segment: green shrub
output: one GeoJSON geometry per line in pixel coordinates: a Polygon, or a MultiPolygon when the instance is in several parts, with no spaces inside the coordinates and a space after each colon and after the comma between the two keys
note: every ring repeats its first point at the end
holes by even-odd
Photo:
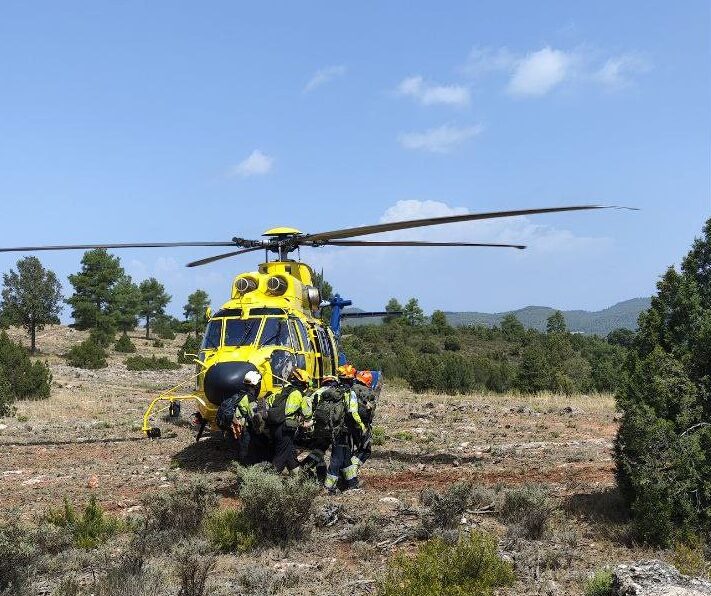
{"type": "Polygon", "coordinates": [[[89,339],[103,348],[107,348],[115,341],[116,329],[112,326],[101,325],[91,329],[89,333],[89,339]]]}
{"type": "Polygon", "coordinates": [[[22,594],[27,578],[28,567],[39,554],[31,529],[19,522],[13,512],[13,518],[7,521],[0,521],[0,594],[22,594]]]}
{"type": "Polygon", "coordinates": [[[435,342],[431,340],[425,340],[420,346],[420,352],[424,354],[439,354],[441,350],[435,342]]]}
{"type": "Polygon", "coordinates": [[[585,596],[609,596],[612,594],[613,576],[611,571],[607,570],[602,570],[594,573],[594,575],[585,582],[584,591],[585,596]]]}
{"type": "Polygon", "coordinates": [[[502,494],[498,512],[502,520],[515,526],[516,533],[527,539],[537,539],[543,536],[547,529],[553,508],[547,493],[541,487],[530,485],[505,490],[502,494]]]}
{"type": "Polygon", "coordinates": [[[13,416],[17,410],[14,405],[15,397],[10,382],[5,376],[4,370],[0,368],[0,418],[7,416],[13,416]]]}
{"type": "Polygon", "coordinates": [[[711,570],[711,566],[707,563],[704,553],[704,546],[701,540],[695,536],[691,536],[683,540],[676,541],[673,545],[673,551],[672,558],[674,566],[683,574],[691,576],[707,576],[711,570]]]}
{"type": "Polygon", "coordinates": [[[182,364],[187,363],[193,363],[194,359],[194,356],[185,356],[185,353],[197,355],[200,349],[200,339],[194,336],[189,334],[181,347],[178,351],[178,362],[182,364]]]}
{"type": "Polygon", "coordinates": [[[243,553],[252,550],[256,543],[256,537],[243,511],[232,509],[218,509],[209,513],[205,518],[204,529],[205,534],[212,545],[221,552],[230,552],[243,553]]]}
{"type": "Polygon", "coordinates": [[[447,337],[444,341],[444,349],[447,351],[460,351],[462,346],[461,347],[461,342],[457,339],[453,337],[447,337]]]}
{"type": "Polygon", "coordinates": [[[174,553],[176,570],[180,583],[179,596],[204,596],[207,590],[209,577],[216,564],[216,559],[205,542],[194,540],[180,543],[174,553]]]}
{"type": "Polygon", "coordinates": [[[108,367],[106,350],[99,344],[95,341],[89,338],[71,348],[66,356],[69,365],[86,369],[98,369],[108,367]]]}
{"type": "Polygon", "coordinates": [[[135,353],[137,349],[135,345],[128,336],[127,334],[122,334],[119,338],[114,345],[115,352],[126,353],[135,353]]]}
{"type": "Polygon", "coordinates": [[[144,502],[146,509],[146,525],[149,532],[175,531],[184,534],[194,533],[199,529],[206,515],[217,503],[217,498],[211,486],[205,481],[198,479],[168,492],[164,492],[153,495],[144,502]]]}
{"type": "Polygon", "coordinates": [[[156,334],[159,338],[167,340],[172,340],[176,338],[175,329],[180,327],[180,322],[173,317],[167,316],[160,316],[151,321],[151,331],[156,334]]]}
{"type": "Polygon", "coordinates": [[[10,413],[8,409],[15,399],[21,400],[26,399],[33,400],[49,398],[52,376],[47,363],[37,361],[33,363],[24,347],[14,342],[8,336],[4,330],[0,335],[0,417],[3,409],[7,410],[5,415],[10,413]]]}
{"type": "Polygon", "coordinates": [[[405,441],[410,441],[414,440],[414,436],[411,432],[407,431],[398,431],[393,434],[394,438],[405,441]]]}
{"type": "Polygon", "coordinates": [[[512,567],[498,556],[496,540],[484,533],[475,531],[468,536],[461,537],[457,544],[449,545],[438,537],[421,545],[414,558],[403,554],[398,555],[388,563],[386,574],[378,587],[378,596],[462,596],[474,594],[485,596],[494,595],[494,588],[512,585],[514,578],[512,567]]]}
{"type": "Polygon", "coordinates": [[[381,446],[385,444],[387,437],[386,433],[384,428],[380,426],[374,426],[372,430],[372,444],[375,446],[381,446]]]}
{"type": "Polygon", "coordinates": [[[235,466],[235,471],[239,480],[238,495],[243,505],[242,511],[246,518],[248,527],[253,533],[257,542],[261,544],[287,544],[302,538],[310,528],[313,506],[313,500],[320,490],[317,484],[296,476],[283,477],[260,466],[246,468],[235,466]]]}
{"type": "Polygon", "coordinates": [[[126,359],[125,363],[129,371],[130,370],[136,371],[153,370],[173,370],[181,368],[179,364],[170,360],[166,357],[158,357],[154,356],[148,357],[140,355],[136,355],[126,359]]]}
{"type": "Polygon", "coordinates": [[[122,524],[117,518],[105,513],[97,502],[96,497],[92,495],[82,514],[77,514],[69,499],[65,497],[63,508],[49,510],[45,518],[48,523],[67,530],[73,537],[75,546],[85,549],[92,549],[104,543],[122,529],[122,524]]]}

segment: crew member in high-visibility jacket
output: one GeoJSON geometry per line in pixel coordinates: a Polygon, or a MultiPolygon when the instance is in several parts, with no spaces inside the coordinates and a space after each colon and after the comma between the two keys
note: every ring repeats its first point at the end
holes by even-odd
{"type": "Polygon", "coordinates": [[[244,375],[242,395],[235,396],[236,400],[235,409],[232,421],[232,432],[239,443],[239,452],[238,459],[241,464],[248,465],[265,459],[269,447],[263,436],[259,437],[253,423],[253,416],[255,404],[258,396],[262,376],[258,371],[250,370],[244,375]]]}
{"type": "Polygon", "coordinates": [[[377,394],[373,389],[373,376],[370,370],[357,371],[353,389],[358,401],[359,414],[362,421],[366,428],[359,442],[354,443],[351,462],[360,467],[369,459],[372,451],[372,430],[377,398],[377,394]]]}
{"type": "Polygon", "coordinates": [[[269,407],[267,420],[271,433],[274,452],[272,462],[277,472],[282,472],[285,468],[291,471],[299,467],[294,440],[294,436],[298,427],[304,422],[309,423],[312,417],[311,402],[305,397],[309,386],[309,377],[305,371],[297,368],[292,370],[287,379],[287,383],[280,392],[269,397],[267,402],[269,407]]]}
{"type": "Polygon", "coordinates": [[[358,402],[355,394],[352,389],[356,371],[352,365],[346,364],[338,368],[339,390],[343,397],[343,421],[341,425],[334,424],[334,434],[331,449],[331,457],[325,482],[325,487],[331,495],[336,493],[339,476],[343,477],[345,490],[359,488],[358,473],[359,466],[351,462],[352,446],[360,443],[361,438],[366,429],[358,413],[358,402]]]}
{"type": "Polygon", "coordinates": [[[311,403],[313,418],[313,424],[311,428],[309,441],[310,453],[302,462],[301,468],[306,474],[316,478],[322,485],[326,478],[326,467],[325,456],[333,441],[333,418],[332,414],[334,401],[342,401],[338,388],[339,384],[337,377],[330,375],[325,375],[321,380],[321,386],[306,397],[311,403]]]}

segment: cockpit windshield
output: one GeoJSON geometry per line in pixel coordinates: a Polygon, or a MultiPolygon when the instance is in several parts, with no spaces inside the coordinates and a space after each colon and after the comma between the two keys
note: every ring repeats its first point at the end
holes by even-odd
{"type": "Polygon", "coordinates": [[[250,318],[248,319],[227,319],[226,324],[224,342],[224,346],[244,346],[254,344],[261,321],[259,318],[250,318]]]}
{"type": "Polygon", "coordinates": [[[201,346],[201,349],[217,349],[220,345],[221,336],[223,319],[213,319],[207,325],[201,346]]]}
{"type": "Polygon", "coordinates": [[[266,319],[259,344],[261,346],[280,346],[293,347],[291,343],[289,332],[288,322],[286,318],[267,317],[266,319]]]}

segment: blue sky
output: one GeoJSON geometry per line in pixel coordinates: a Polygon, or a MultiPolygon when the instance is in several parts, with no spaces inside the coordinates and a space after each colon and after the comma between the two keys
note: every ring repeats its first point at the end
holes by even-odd
{"type": "MultiPolygon", "coordinates": [[[[390,296],[418,296],[426,309],[503,311],[531,304],[593,309],[652,292],[660,272],[681,258],[711,212],[709,156],[711,90],[709,6],[707,2],[545,2],[363,2],[344,7],[333,3],[141,2],[6,2],[0,8],[0,200],[3,206],[2,245],[115,241],[228,240],[233,236],[254,237],[273,225],[292,225],[309,232],[396,219],[470,211],[582,203],[624,204],[642,208],[640,212],[614,211],[545,216],[400,233],[399,238],[522,241],[532,247],[526,252],[485,249],[307,249],[301,254],[362,308],[380,308],[390,296]]],[[[122,264],[137,281],[155,274],[175,298],[171,310],[178,314],[187,295],[198,286],[208,290],[215,306],[226,299],[232,275],[256,268],[258,258],[247,255],[198,269],[184,269],[183,263],[212,253],[207,249],[121,251],[122,264]]],[[[41,253],[40,258],[63,278],[78,269],[81,253],[41,253]]],[[[0,255],[0,270],[11,268],[19,255],[0,255]]]]}

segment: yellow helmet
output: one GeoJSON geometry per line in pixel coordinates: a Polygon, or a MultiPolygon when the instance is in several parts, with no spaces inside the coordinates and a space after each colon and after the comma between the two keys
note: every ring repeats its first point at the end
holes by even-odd
{"type": "Polygon", "coordinates": [[[298,368],[294,368],[291,372],[289,376],[289,380],[307,384],[309,383],[309,378],[308,374],[305,370],[298,368]]]}
{"type": "Polygon", "coordinates": [[[338,367],[337,372],[339,377],[342,378],[354,379],[356,374],[356,369],[350,364],[346,364],[338,367]]]}

